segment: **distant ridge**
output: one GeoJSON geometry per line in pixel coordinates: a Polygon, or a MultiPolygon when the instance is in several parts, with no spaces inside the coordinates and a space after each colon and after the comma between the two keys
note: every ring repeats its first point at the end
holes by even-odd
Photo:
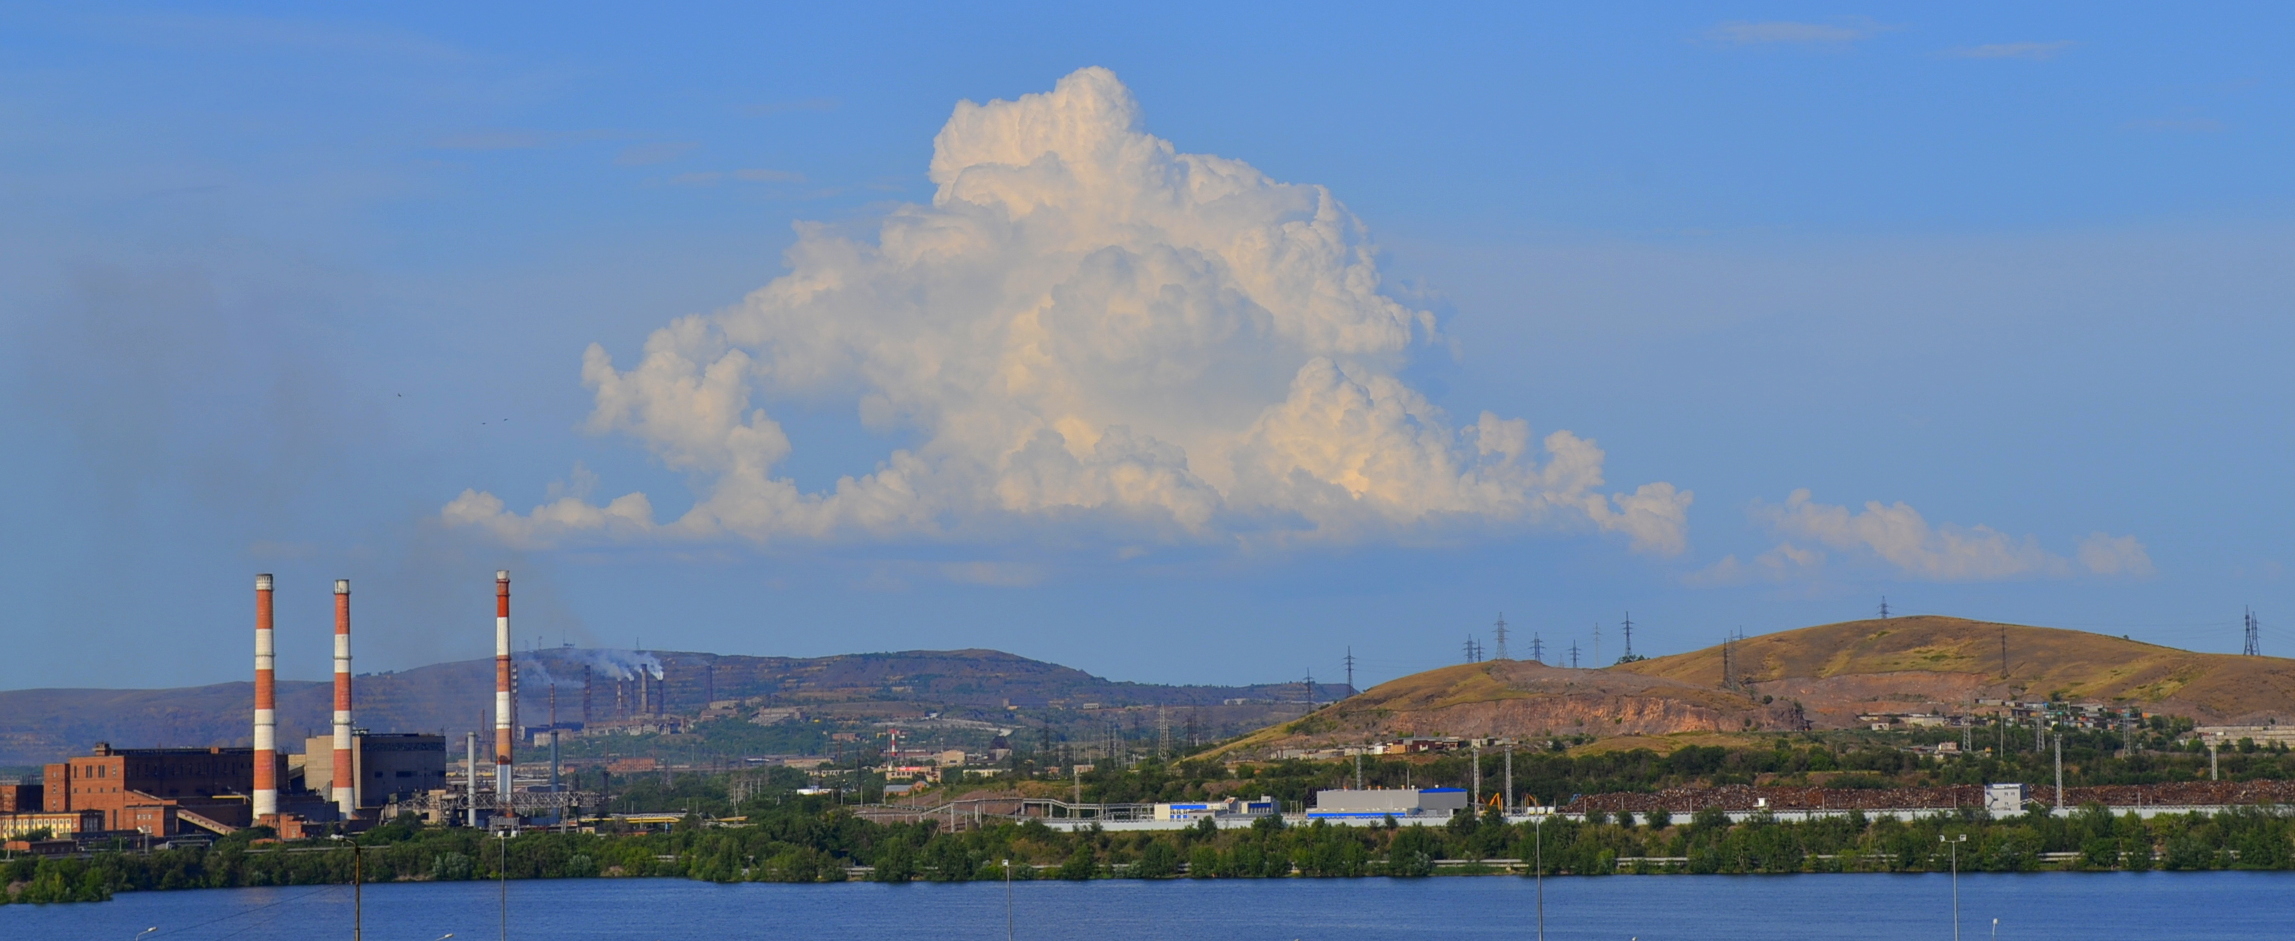
{"type": "MultiPolygon", "coordinates": [[[[993,650],[910,651],[803,658],[739,656],[691,652],[547,648],[519,652],[521,725],[546,725],[550,679],[559,682],[559,716],[568,722],[580,719],[581,669],[586,665],[604,681],[643,664],[658,670],[669,713],[694,715],[711,700],[761,699],[851,718],[904,718],[932,711],[1030,726],[1048,721],[1057,732],[1102,727],[1117,710],[1147,706],[1186,707],[1208,735],[1229,736],[1304,711],[1307,690],[1299,683],[1240,686],[1178,686],[1110,681],[1072,668],[993,650]],[[1007,714],[1006,704],[1022,707],[1017,716],[1007,714]]],[[[0,691],[0,765],[35,765],[82,753],[99,740],[120,747],[247,745],[251,735],[251,682],[156,690],[44,689],[0,691]]],[[[356,677],[357,726],[377,731],[461,733],[491,728],[492,660],[468,660],[356,677]]],[[[278,685],[280,736],[296,751],[303,735],[321,732],[330,724],[331,684],[282,680],[278,685]]],[[[1316,684],[1317,701],[1335,701],[1353,691],[1337,684],[1316,684]]]]}

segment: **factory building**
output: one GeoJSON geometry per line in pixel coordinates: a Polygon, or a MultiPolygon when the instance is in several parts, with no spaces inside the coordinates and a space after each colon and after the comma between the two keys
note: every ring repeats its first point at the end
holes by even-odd
{"type": "MultiPolygon", "coordinates": [[[[414,733],[376,733],[354,729],[348,754],[351,758],[352,804],[357,812],[371,812],[390,803],[446,787],[446,745],[443,735],[414,733]]],[[[302,767],[303,777],[308,789],[315,792],[334,781],[334,737],[329,735],[306,738],[302,767]]]]}
{"type": "Polygon", "coordinates": [[[1431,817],[1447,818],[1466,810],[1469,798],[1465,788],[1428,788],[1424,789],[1334,789],[1317,791],[1315,805],[1306,815],[1311,819],[1344,819],[1355,818],[1378,819],[1390,816],[1398,818],[1431,817]]]}
{"type": "Polygon", "coordinates": [[[179,823],[190,822],[209,828],[246,826],[251,814],[247,797],[254,784],[254,751],[246,748],[203,748],[117,749],[99,742],[91,754],[44,766],[41,810],[48,814],[101,812],[100,830],[135,831],[164,836],[177,832],[179,823]]]}

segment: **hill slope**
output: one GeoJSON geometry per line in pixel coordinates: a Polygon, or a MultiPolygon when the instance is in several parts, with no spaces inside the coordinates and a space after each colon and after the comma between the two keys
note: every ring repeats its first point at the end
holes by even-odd
{"type": "Polygon", "coordinates": [[[1531,661],[1505,660],[1454,665],[1396,679],[1292,722],[1267,729],[1220,749],[1222,753],[1247,754],[1281,748],[1313,748],[1355,744],[1401,736],[1499,737],[1525,739],[1582,734],[1601,736],[1798,729],[1805,723],[1792,705],[1782,701],[1766,704],[1754,696],[1670,677],[1601,670],[1552,667],[1531,661]]]}
{"type": "MultiPolygon", "coordinates": [[[[2147,712],[2184,716],[2206,723],[2244,724],[2270,718],[2295,718],[2295,659],[2200,653],[2088,632],[1931,616],[1837,623],[1752,637],[1730,646],[1734,672],[1752,692],[1802,701],[1819,727],[1846,725],[1857,711],[1909,711],[1907,706],[1961,704],[1977,698],[2045,698],[2140,705],[2147,712]]],[[[1616,666],[1612,670],[1708,686],[1722,683],[1722,649],[1712,648],[1616,666]]]]}
{"type": "Polygon", "coordinates": [[[1280,749],[1329,747],[1403,736],[1499,737],[1532,740],[1553,735],[1590,734],[1600,737],[1855,727],[1859,713],[1964,713],[1975,699],[2045,699],[2137,705],[2148,713],[2189,717],[2203,724],[2250,724],[2295,719],[2295,660],[2199,653],[2086,632],[1928,616],[1837,623],[1753,637],[1731,645],[1727,655],[1738,683],[1725,687],[1720,646],[1592,670],[1563,669],[1526,661],[1494,661],[1450,666],[1396,679],[1306,717],[1262,730],[1222,749],[1222,753],[1268,754],[1280,749]]]}

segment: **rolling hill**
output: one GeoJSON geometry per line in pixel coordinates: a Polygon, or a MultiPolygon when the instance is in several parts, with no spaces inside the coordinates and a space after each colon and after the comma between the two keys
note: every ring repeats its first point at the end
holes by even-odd
{"type": "Polygon", "coordinates": [[[1270,727],[1220,749],[1223,754],[1270,754],[1280,749],[1329,747],[1404,736],[1537,738],[1585,733],[1602,738],[1854,727],[1861,713],[1964,712],[1977,699],[2048,699],[2138,706],[2148,713],[2188,717],[2202,724],[2258,724],[2295,719],[2295,659],[2199,653],[2088,632],[1930,616],[1835,623],[1753,637],[1729,645],[1726,656],[1736,683],[1724,683],[1722,646],[1595,669],[1567,669],[1526,661],[1490,661],[1445,667],[1393,680],[1299,719],[1270,727]]]}

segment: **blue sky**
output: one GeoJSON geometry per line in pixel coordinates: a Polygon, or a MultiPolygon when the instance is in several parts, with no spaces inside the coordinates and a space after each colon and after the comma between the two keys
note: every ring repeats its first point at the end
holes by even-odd
{"type": "MultiPolygon", "coordinates": [[[[515,570],[521,637],[762,655],[991,646],[1132,680],[1234,682],[1336,675],[1350,646],[1367,682],[1445,663],[1502,611],[1518,634],[1615,658],[1626,611],[1647,654],[1896,608],[2108,631],[2198,649],[2237,651],[2243,604],[2264,618],[2266,653],[2295,650],[2287,520],[2295,235],[2284,9],[2236,4],[2143,17],[2085,6],[1683,5],[1644,9],[1103,7],[534,7],[29,4],[0,10],[0,484],[0,588],[10,599],[0,685],[171,685],[243,675],[251,574],[278,572],[288,673],[322,676],[328,579],[355,580],[362,671],[485,653],[493,569],[515,570]],[[1087,405],[924,384],[882,356],[791,379],[848,341],[803,331],[846,322],[883,345],[970,317],[948,269],[790,262],[791,247],[875,244],[889,219],[978,220],[936,204],[935,140],[958,106],[1034,100],[981,113],[968,180],[995,169],[1002,128],[1128,100],[1141,134],[1263,174],[1250,220],[1170,209],[1126,268],[1297,215],[1319,185],[1350,214],[1379,288],[1336,315],[1358,327],[1403,310],[1401,346],[1195,344],[1115,367],[1049,354],[1087,405]],[[927,457],[925,523],[825,510],[812,525],[719,502],[752,425],[677,424],[658,385],[616,400],[648,418],[604,419],[591,345],[620,379],[695,377],[726,351],[774,361],[729,386],[788,441],[760,481],[817,496],[903,452],[927,457]],[[1398,426],[1453,442],[1332,507],[1341,476],[1255,488],[1209,469],[1236,454],[1390,453],[1356,431],[1300,430],[1253,451],[1221,416],[1307,400],[1294,370],[1318,356],[1340,364],[1328,390],[1391,388],[1431,409],[1398,426]],[[963,431],[1075,406],[1064,491],[998,457],[1010,440],[963,431]],[[743,307],[745,297],[790,273],[847,276],[885,304],[743,307]],[[1538,442],[1559,429],[1599,444],[1601,485],[1561,488],[1538,442]],[[643,492],[644,523],[537,525],[534,506],[594,507],[643,492]],[[649,337],[688,316],[717,336],[656,374],[641,367],[649,337]],[[1129,367],[1200,367],[1234,382],[1122,385],[1129,367]],[[1657,482],[1679,497],[1637,518],[1612,499],[1657,482]],[[1124,464],[1089,443],[1119,424],[1141,442],[1124,464]],[[1097,65],[1121,84],[1054,95],[1064,76],[1097,65]],[[1119,481],[1183,466],[1176,489],[1123,491],[1119,481]],[[1521,421],[1527,452],[1474,451],[1521,421]],[[501,501],[493,515],[448,512],[467,491],[501,501]],[[864,423],[868,396],[905,404],[864,423]]],[[[1036,244],[1015,236],[966,262],[1018,282],[1036,244]]],[[[1086,202],[1046,198],[1070,229],[1123,231],[1086,202]]],[[[1201,283],[1155,270],[1214,299],[1253,274],[1230,257],[1201,283]]],[[[928,359],[961,364],[990,352],[941,337],[928,359]]],[[[1129,297],[1110,287],[1077,303],[1114,311],[1129,297]]],[[[1097,321],[1079,335],[1133,351],[1097,321]]]]}

